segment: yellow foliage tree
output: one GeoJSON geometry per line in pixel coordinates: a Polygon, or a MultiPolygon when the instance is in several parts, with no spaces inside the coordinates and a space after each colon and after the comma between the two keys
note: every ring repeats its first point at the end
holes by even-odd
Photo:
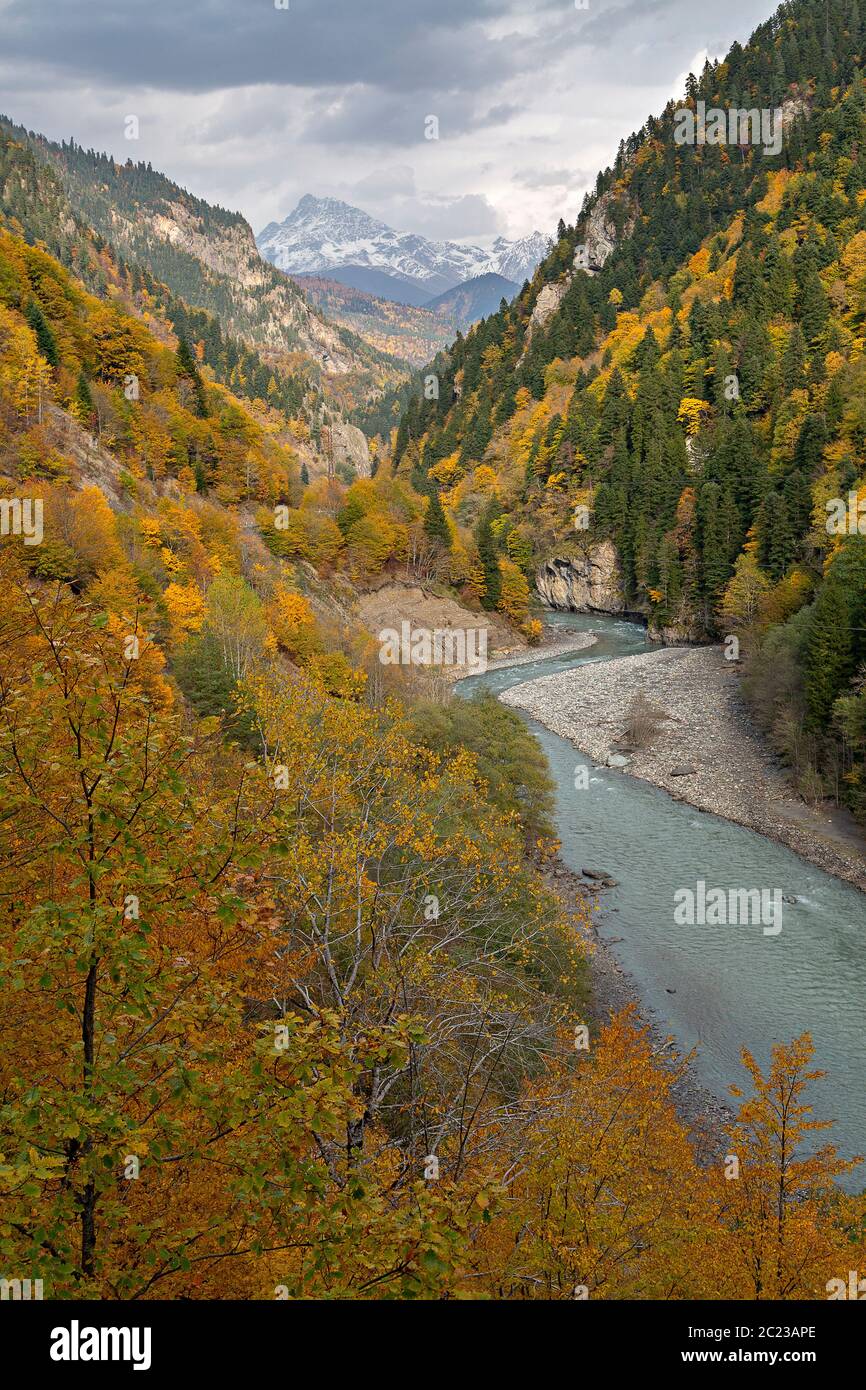
{"type": "Polygon", "coordinates": [[[529,585],[524,574],[513,561],[502,556],[499,560],[501,579],[501,594],[498,606],[516,625],[522,623],[527,616],[530,602],[530,592],[529,585]]]}
{"type": "Polygon", "coordinates": [[[176,640],[193,632],[200,631],[204,624],[206,609],[206,601],[195,583],[180,584],[172,581],[166,588],[163,598],[169,617],[173,639],[176,640]]]}
{"type": "Polygon", "coordinates": [[[686,430],[689,437],[695,436],[706,423],[711,413],[711,408],[708,402],[697,398],[689,397],[684,397],[680,402],[677,415],[678,419],[686,424],[686,430]]]}

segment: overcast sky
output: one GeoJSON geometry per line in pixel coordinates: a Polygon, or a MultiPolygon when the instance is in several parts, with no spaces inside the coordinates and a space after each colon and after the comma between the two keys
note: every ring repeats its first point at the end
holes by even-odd
{"type": "Polygon", "coordinates": [[[728,0],[723,7],[687,0],[591,0],[580,10],[573,0],[287,0],[198,0],[0,0],[0,110],[32,129],[152,164],[198,195],[244,213],[255,229],[286,216],[304,193],[340,197],[403,230],[484,244],[496,236],[552,231],[560,215],[572,221],[598,170],[612,160],[619,141],[681,91],[685,75],[748,34],[773,11],[771,0],[728,0]],[[125,117],[139,117],[139,140],[125,139],[125,117]],[[439,139],[424,138],[430,115],[439,119],[439,139]]]}

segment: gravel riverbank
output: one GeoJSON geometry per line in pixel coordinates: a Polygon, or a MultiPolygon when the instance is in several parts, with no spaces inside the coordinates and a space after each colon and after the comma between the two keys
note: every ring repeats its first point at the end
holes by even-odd
{"type": "Polygon", "coordinates": [[[601,763],[613,756],[615,765],[664,789],[674,798],[748,827],[783,844],[826,871],[866,891],[866,840],[844,814],[810,806],[798,798],[752,723],[740,692],[737,669],[724,658],[721,647],[673,648],[582,666],[529,681],[503,692],[502,702],[521,709],[601,763]],[[660,715],[657,731],[644,748],[632,751],[622,747],[629,708],[635,696],[642,693],[660,715]]]}
{"type": "Polygon", "coordinates": [[[542,642],[537,646],[514,654],[501,656],[489,661],[487,669],[491,670],[528,664],[566,653],[582,650],[595,644],[599,638],[592,632],[579,633],[567,630],[548,628],[542,642]]]}

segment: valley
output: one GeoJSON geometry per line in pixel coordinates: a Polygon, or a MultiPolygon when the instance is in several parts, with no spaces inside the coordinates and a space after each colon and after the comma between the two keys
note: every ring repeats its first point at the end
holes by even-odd
{"type": "MultiPolygon", "coordinates": [[[[29,32],[59,104],[31,131],[32,93],[0,125],[0,1262],[4,1298],[35,1286],[49,1300],[230,1313],[241,1330],[251,1302],[563,1302],[687,1304],[825,1304],[866,1259],[863,997],[866,989],[866,430],[866,20],[855,0],[789,0],[626,132],[627,93],[612,80],[617,36],[644,20],[628,7],[608,21],[574,10],[345,10],[324,43],[315,6],[210,7],[205,32],[182,9],[81,24],[63,50],[13,3],[3,36],[14,49],[29,32]],[[569,62],[599,68],[599,110],[584,131],[569,62]],[[83,128],[62,135],[71,90],[83,128]],[[598,170],[575,160],[605,142],[598,170]]],[[[685,37],[634,49],[662,92],[685,67],[685,37]]]]}

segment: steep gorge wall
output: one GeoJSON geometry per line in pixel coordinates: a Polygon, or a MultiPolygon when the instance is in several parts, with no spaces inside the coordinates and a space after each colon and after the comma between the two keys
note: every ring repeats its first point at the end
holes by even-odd
{"type": "Polygon", "coordinates": [[[552,557],[543,564],[536,574],[536,590],[546,606],[561,611],[592,612],[616,614],[625,613],[626,609],[619,558],[612,541],[606,540],[588,547],[582,554],[570,558],[552,557]]]}
{"type": "MultiPolygon", "coordinates": [[[[606,540],[587,547],[583,553],[567,557],[554,555],[540,567],[536,575],[536,591],[546,607],[560,611],[621,616],[647,623],[647,615],[629,607],[623,591],[622,572],[618,553],[612,541],[606,540]]],[[[667,646],[704,644],[712,639],[694,615],[684,611],[678,619],[669,621],[659,628],[648,621],[648,639],[667,646]]]]}

